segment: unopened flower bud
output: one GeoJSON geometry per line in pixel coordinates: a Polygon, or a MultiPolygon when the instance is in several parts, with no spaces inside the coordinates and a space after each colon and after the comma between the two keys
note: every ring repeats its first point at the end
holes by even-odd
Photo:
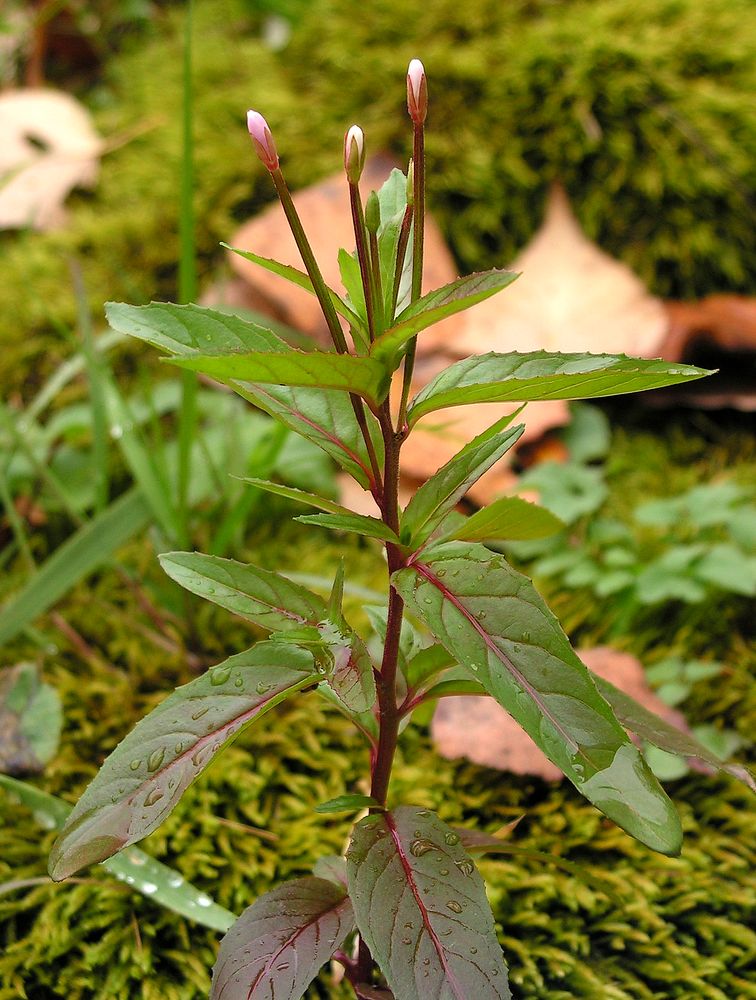
{"type": "Polygon", "coordinates": [[[247,125],[256,153],[268,170],[272,172],[279,168],[279,160],[277,150],[269,127],[264,117],[253,109],[247,112],[247,125]]]}
{"type": "Polygon", "coordinates": [[[365,164],[365,146],[364,133],[358,125],[352,125],[346,133],[344,148],[344,165],[348,181],[352,184],[358,183],[365,164]]]}
{"type": "Polygon", "coordinates": [[[367,199],[365,209],[365,224],[369,233],[373,234],[377,234],[380,224],[380,205],[378,197],[375,191],[371,191],[367,199]]]}
{"type": "Polygon", "coordinates": [[[425,72],[422,62],[414,58],[409,64],[407,76],[407,103],[409,115],[415,125],[422,125],[425,121],[427,113],[428,101],[427,81],[425,72]]]}

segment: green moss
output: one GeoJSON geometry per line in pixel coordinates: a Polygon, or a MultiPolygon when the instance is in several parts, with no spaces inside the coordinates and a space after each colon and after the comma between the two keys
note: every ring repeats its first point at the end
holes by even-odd
{"type": "MultiPolygon", "coordinates": [[[[747,971],[756,943],[748,924],[756,899],[754,842],[756,819],[749,794],[734,782],[697,777],[670,786],[686,830],[682,858],[661,858],[635,843],[565,785],[554,786],[435,757],[426,730],[410,728],[402,738],[394,783],[394,798],[437,809],[447,821],[491,830],[525,813],[513,840],[517,847],[555,853],[583,867],[586,876],[574,875],[523,856],[485,860],[483,869],[518,1000],[667,1000],[751,1000],[756,994],[747,971]]],[[[147,848],[237,912],[277,881],[306,872],[319,855],[341,850],[349,829],[346,818],[315,815],[313,806],[346,790],[365,790],[367,751],[346,721],[310,694],[266,717],[192,787],[168,821],[146,843],[147,848]]],[[[0,896],[0,1000],[142,998],[146,1000],[199,1000],[206,995],[218,937],[172,915],[94,870],[73,884],[41,885],[0,896]]],[[[173,651],[152,641],[152,626],[119,576],[105,572],[69,596],[61,612],[95,652],[86,659],[66,645],[45,655],[45,672],[65,697],[66,723],[62,748],[43,779],[45,787],[72,800],[125,731],[189,673],[180,635],[169,625],[173,651]]],[[[617,435],[611,466],[612,501],[619,514],[633,490],[674,491],[692,475],[705,479],[726,462],[745,480],[754,473],[745,436],[730,431],[723,441],[691,440],[685,417],[676,419],[659,439],[641,429],[617,435]],[[643,472],[633,471],[631,457],[643,460],[643,472]]],[[[627,645],[642,656],[674,652],[692,655],[712,648],[728,665],[728,675],[698,684],[686,708],[693,722],[716,721],[751,732],[756,718],[745,638],[705,620],[696,632],[640,631],[627,645]]],[[[283,520],[252,526],[245,555],[263,565],[295,566],[299,571],[330,576],[342,554],[350,576],[366,586],[381,587],[385,570],[377,550],[365,541],[344,542],[283,520]]],[[[41,835],[29,814],[0,795],[0,881],[42,876],[52,835],[41,835]]],[[[207,604],[196,603],[190,611],[203,656],[211,662],[250,643],[254,630],[207,604]]],[[[151,548],[142,541],[125,548],[120,557],[160,607],[180,606],[156,565],[151,548]]],[[[555,595],[557,604],[585,643],[601,639],[601,609],[575,595],[555,595]]],[[[346,989],[332,985],[326,971],[309,996],[346,1000],[346,989]]],[[[31,652],[19,642],[19,657],[31,652]]]]}

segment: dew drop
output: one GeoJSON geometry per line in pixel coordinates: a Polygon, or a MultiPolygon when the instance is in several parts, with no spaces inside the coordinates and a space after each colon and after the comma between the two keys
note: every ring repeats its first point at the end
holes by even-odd
{"type": "Polygon", "coordinates": [[[256,685],[256,690],[258,694],[264,694],[269,691],[273,686],[262,681],[261,681],[256,685]]]}
{"type": "Polygon", "coordinates": [[[130,762],[130,768],[133,772],[134,771],[138,769],[141,763],[141,759],[135,759],[130,762]]]}
{"type": "Polygon", "coordinates": [[[412,930],[414,925],[411,921],[409,921],[404,924],[404,927],[407,929],[412,930]]]}
{"type": "Polygon", "coordinates": [[[149,882],[142,883],[141,890],[142,892],[148,895],[154,894],[157,890],[157,885],[153,883],[149,882]]]}
{"type": "Polygon", "coordinates": [[[234,683],[235,687],[240,688],[243,686],[243,678],[240,676],[235,679],[234,683]]]}
{"type": "Polygon", "coordinates": [[[153,788],[147,795],[144,800],[144,807],[149,807],[155,804],[164,797],[164,792],[159,788],[153,788]]]}
{"type": "Polygon", "coordinates": [[[430,959],[427,958],[423,960],[423,965],[425,966],[429,966],[430,964],[430,959]]]}
{"type": "Polygon", "coordinates": [[[451,900],[446,903],[447,908],[453,912],[458,914],[462,912],[463,907],[457,900],[451,900]]]}
{"type": "Polygon", "coordinates": [[[147,764],[147,767],[150,772],[156,771],[162,764],[165,756],[165,748],[161,747],[153,751],[149,756],[147,764]]]}
{"type": "Polygon", "coordinates": [[[276,967],[277,971],[284,971],[288,969],[290,963],[282,963],[277,966],[276,967]]]}
{"type": "Polygon", "coordinates": [[[455,862],[455,865],[464,876],[468,877],[472,876],[474,869],[473,863],[468,859],[463,859],[463,860],[455,862]]]}
{"type": "Polygon", "coordinates": [[[403,937],[401,942],[405,945],[409,945],[412,943],[412,939],[409,937],[403,937]]]}
{"type": "Polygon", "coordinates": [[[183,748],[183,742],[180,741],[175,744],[174,751],[176,754],[180,754],[183,748]]]}
{"type": "Polygon", "coordinates": [[[204,716],[208,712],[209,708],[207,706],[202,708],[195,711],[191,716],[192,720],[196,721],[204,716]]]}
{"type": "Polygon", "coordinates": [[[115,424],[110,427],[110,433],[111,437],[115,440],[122,438],[123,434],[123,426],[115,424]]]}
{"type": "Polygon", "coordinates": [[[211,685],[215,686],[219,686],[226,683],[228,681],[231,672],[230,667],[221,665],[211,669],[210,676],[211,685]]]}
{"type": "Polygon", "coordinates": [[[208,907],[212,905],[212,901],[210,897],[204,894],[197,895],[196,901],[198,905],[204,907],[208,907]]]}
{"type": "Polygon", "coordinates": [[[436,846],[432,841],[425,839],[415,839],[410,845],[410,853],[415,857],[420,857],[433,850],[437,850],[436,846]]]}
{"type": "Polygon", "coordinates": [[[444,569],[439,569],[436,574],[438,578],[443,578],[446,574],[446,570],[444,569]]]}
{"type": "Polygon", "coordinates": [[[460,839],[459,835],[453,832],[454,831],[450,831],[445,834],[444,839],[445,843],[450,846],[453,846],[459,843],[460,839]]]}
{"type": "Polygon", "coordinates": [[[442,876],[448,876],[449,874],[449,869],[447,868],[444,868],[440,869],[439,874],[442,876]]]}
{"type": "Polygon", "coordinates": [[[470,949],[470,953],[474,955],[475,954],[477,954],[478,950],[476,947],[471,947],[470,949]]]}
{"type": "Polygon", "coordinates": [[[170,887],[175,889],[180,887],[184,882],[184,878],[181,876],[174,876],[169,879],[168,883],[170,887]]]}

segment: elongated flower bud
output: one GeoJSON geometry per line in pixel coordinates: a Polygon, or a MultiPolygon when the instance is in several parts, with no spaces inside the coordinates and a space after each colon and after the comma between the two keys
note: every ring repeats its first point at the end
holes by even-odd
{"type": "Polygon", "coordinates": [[[364,167],[366,157],[364,134],[361,128],[357,125],[352,125],[346,133],[344,147],[344,166],[348,181],[352,184],[358,183],[364,167]]]}
{"type": "Polygon", "coordinates": [[[371,191],[367,199],[365,209],[365,222],[368,232],[372,234],[377,234],[380,224],[380,205],[378,197],[375,191],[371,191]]]}
{"type": "Polygon", "coordinates": [[[422,125],[425,121],[427,113],[428,101],[427,81],[425,72],[422,62],[414,58],[409,64],[407,76],[407,103],[409,115],[415,125],[422,125]]]}
{"type": "Polygon", "coordinates": [[[279,160],[277,150],[269,127],[264,117],[253,109],[247,112],[247,126],[257,155],[268,170],[272,172],[279,168],[279,160]]]}

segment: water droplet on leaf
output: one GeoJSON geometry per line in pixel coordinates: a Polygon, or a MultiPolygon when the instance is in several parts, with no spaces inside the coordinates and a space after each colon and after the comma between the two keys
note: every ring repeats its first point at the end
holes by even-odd
{"type": "Polygon", "coordinates": [[[165,756],[165,748],[161,747],[153,751],[148,758],[147,767],[150,772],[156,771],[161,765],[165,756]]]}

